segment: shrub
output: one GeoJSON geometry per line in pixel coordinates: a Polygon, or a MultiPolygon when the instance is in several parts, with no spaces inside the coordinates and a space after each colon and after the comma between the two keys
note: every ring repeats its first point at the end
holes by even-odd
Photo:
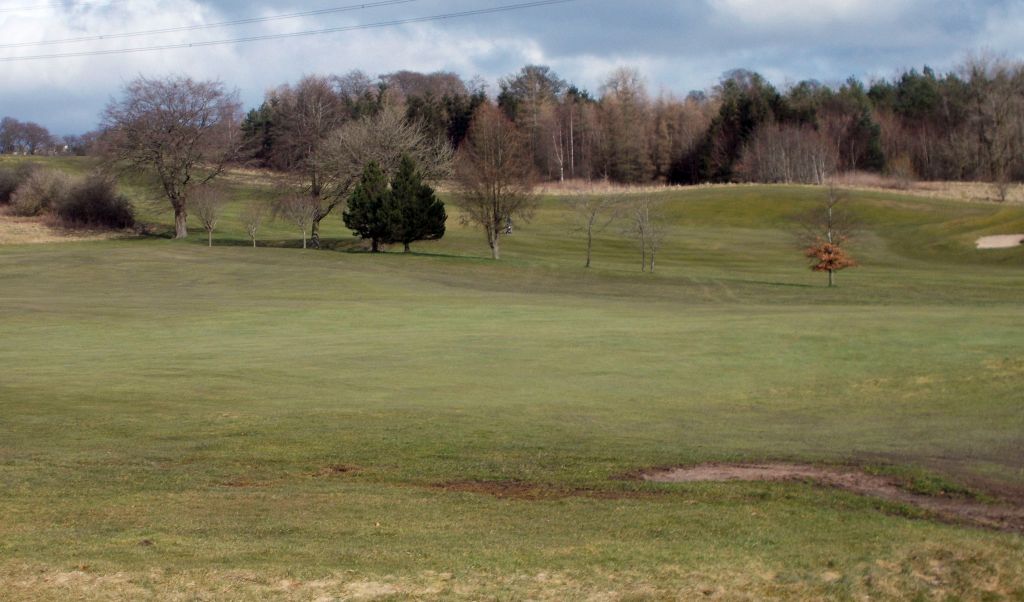
{"type": "Polygon", "coordinates": [[[55,207],[64,197],[69,190],[70,178],[62,172],[45,169],[39,169],[31,172],[27,179],[19,185],[12,195],[10,201],[14,214],[22,216],[37,216],[55,207]]]}
{"type": "Polygon", "coordinates": [[[65,224],[71,226],[84,226],[120,229],[133,227],[135,223],[134,211],[129,200],[123,196],[117,194],[115,182],[111,178],[96,174],[77,181],[69,188],[64,196],[54,207],[57,217],[65,224]]]}
{"type": "Polygon", "coordinates": [[[11,167],[11,166],[0,168],[0,205],[9,204],[14,193],[20,185],[26,181],[34,169],[33,165],[25,163],[11,167]]]}

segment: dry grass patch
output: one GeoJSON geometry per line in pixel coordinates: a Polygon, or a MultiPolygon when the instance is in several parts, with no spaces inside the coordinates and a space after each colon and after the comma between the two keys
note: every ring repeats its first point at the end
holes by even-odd
{"type": "Polygon", "coordinates": [[[0,212],[0,245],[33,244],[95,240],[108,240],[124,234],[120,232],[96,230],[73,230],[62,227],[43,217],[18,217],[5,212],[0,212]]]}
{"type": "Polygon", "coordinates": [[[898,548],[886,557],[838,567],[827,566],[781,569],[765,561],[693,567],[667,565],[612,572],[595,567],[578,571],[487,572],[463,573],[425,571],[407,575],[365,575],[346,570],[308,578],[276,572],[248,570],[196,570],[172,571],[156,568],[144,571],[103,573],[85,566],[63,569],[40,565],[0,566],[0,587],[9,601],[158,599],[171,601],[212,600],[362,601],[403,599],[457,600],[527,599],[536,601],[577,600],[620,602],[636,600],[703,600],[726,601],[847,599],[984,600],[1020,599],[1024,594],[1024,575],[1018,569],[1022,560],[1020,550],[1006,555],[982,546],[968,545],[953,547],[937,544],[921,549],[898,548]]]}

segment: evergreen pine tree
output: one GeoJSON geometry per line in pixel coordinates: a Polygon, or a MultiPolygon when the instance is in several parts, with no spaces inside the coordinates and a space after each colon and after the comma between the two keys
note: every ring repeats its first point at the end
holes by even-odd
{"type": "Polygon", "coordinates": [[[351,194],[347,208],[343,215],[344,224],[353,231],[354,235],[371,240],[372,252],[379,252],[380,242],[386,242],[390,239],[388,217],[389,192],[387,178],[376,162],[371,162],[365,167],[359,183],[351,194]]]}
{"type": "Polygon", "coordinates": [[[408,156],[404,156],[392,181],[391,189],[387,205],[387,216],[389,235],[388,242],[403,243],[405,252],[410,252],[410,243],[420,240],[434,240],[442,238],[445,232],[445,224],[447,217],[443,202],[438,199],[433,189],[424,183],[414,161],[408,156]]]}

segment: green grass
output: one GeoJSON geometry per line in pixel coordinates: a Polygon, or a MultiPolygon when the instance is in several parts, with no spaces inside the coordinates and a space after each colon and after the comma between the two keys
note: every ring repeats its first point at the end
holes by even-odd
{"type": "MultiPolygon", "coordinates": [[[[444,241],[414,246],[414,255],[363,253],[333,215],[323,232],[334,251],[302,252],[290,227],[271,223],[259,249],[248,248],[237,215],[244,200],[266,201],[273,192],[237,176],[231,182],[232,205],[210,250],[200,232],[184,243],[158,238],[0,248],[0,583],[8,598],[304,599],[358,597],[628,599],[714,597],[1024,599],[1024,540],[1019,536],[933,522],[906,508],[806,484],[643,484],[618,478],[639,468],[716,461],[771,459],[855,463],[907,478],[918,492],[994,495],[1024,492],[1023,250],[977,252],[972,241],[983,234],[1024,232],[1024,209],[858,192],[851,200],[864,226],[853,251],[864,267],[840,273],[835,290],[809,269],[793,243],[789,222],[822,195],[810,187],[733,187],[665,193],[672,225],[656,274],[639,274],[639,254],[611,228],[598,242],[594,270],[582,270],[582,243],[567,235],[565,199],[547,198],[533,223],[518,225],[498,264],[487,259],[482,235],[453,222],[444,241]],[[546,494],[530,499],[502,498],[439,484],[512,480],[546,494]],[[342,465],[355,470],[323,475],[323,468],[342,465]]],[[[146,200],[145,180],[135,176],[126,187],[147,220],[169,227],[170,216],[146,200]]],[[[86,162],[62,159],[64,169],[85,171],[86,162]]]]}

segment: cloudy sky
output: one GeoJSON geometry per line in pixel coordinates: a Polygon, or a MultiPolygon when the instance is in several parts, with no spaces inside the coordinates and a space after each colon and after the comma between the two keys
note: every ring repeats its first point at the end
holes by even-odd
{"type": "Polygon", "coordinates": [[[640,67],[653,94],[663,91],[681,93],[712,86],[724,71],[739,67],[760,71],[779,86],[809,77],[830,83],[850,77],[889,77],[901,69],[928,64],[940,70],[950,69],[970,51],[986,50],[1024,58],[1024,2],[1017,0],[584,0],[499,13],[292,38],[146,52],[11,61],[6,58],[190,43],[378,23],[517,4],[528,0],[400,0],[388,5],[308,17],[126,37],[42,45],[37,42],[175,28],[347,6],[376,0],[299,0],[276,2],[254,0],[0,0],[0,114],[39,122],[57,133],[78,133],[94,127],[104,103],[135,75],[185,74],[198,78],[218,78],[239,90],[247,106],[258,104],[266,89],[310,73],[340,73],[359,68],[373,75],[404,69],[423,71],[451,70],[467,78],[479,75],[492,82],[528,63],[548,64],[566,79],[595,90],[605,75],[620,64],[640,67]]]}

